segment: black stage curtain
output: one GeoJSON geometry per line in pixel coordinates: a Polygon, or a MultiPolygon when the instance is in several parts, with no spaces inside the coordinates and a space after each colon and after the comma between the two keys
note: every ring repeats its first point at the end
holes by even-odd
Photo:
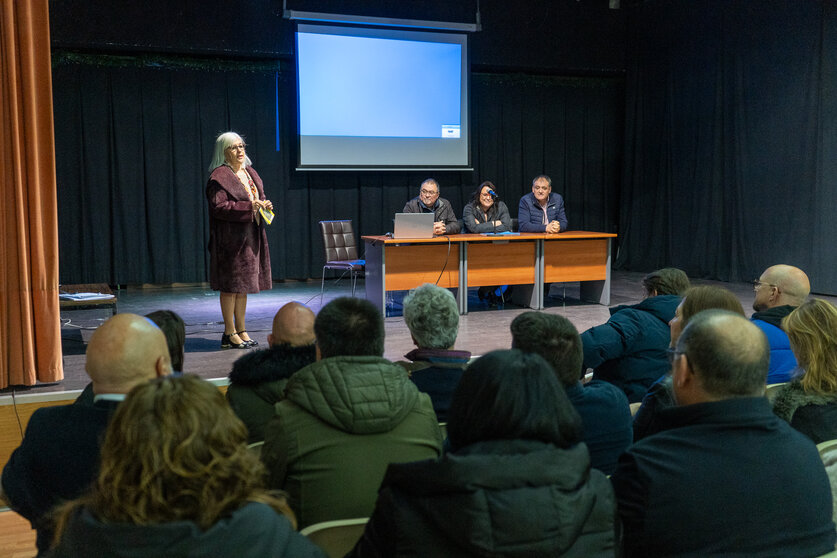
{"type": "Polygon", "coordinates": [[[295,91],[292,77],[286,73],[253,69],[149,66],[130,62],[97,64],[95,57],[55,64],[53,72],[61,261],[60,276],[63,283],[105,282],[115,284],[198,282],[208,279],[208,221],[204,192],[214,137],[230,128],[245,136],[249,154],[278,213],[268,231],[274,280],[320,277],[324,254],[317,220],[351,218],[358,234],[380,234],[392,230],[392,215],[418,193],[420,181],[432,174],[441,183],[442,193],[459,213],[473,190],[482,180],[492,180],[516,217],[518,197],[530,190],[532,177],[543,172],[552,175],[554,191],[565,195],[571,228],[615,232],[618,228],[618,197],[624,130],[624,84],[621,79],[573,78],[479,74],[472,76],[472,147],[474,172],[295,172],[295,91]],[[278,121],[280,150],[276,150],[278,121]]]}
{"type": "Polygon", "coordinates": [[[777,263],[795,264],[808,272],[815,292],[837,294],[837,265],[831,255],[837,205],[837,22],[835,2],[810,0],[692,0],[648,2],[632,10],[629,17],[625,166],[620,206],[621,242],[617,265],[643,271],[673,264],[693,276],[731,281],[754,279],[768,266],[777,263]]]}

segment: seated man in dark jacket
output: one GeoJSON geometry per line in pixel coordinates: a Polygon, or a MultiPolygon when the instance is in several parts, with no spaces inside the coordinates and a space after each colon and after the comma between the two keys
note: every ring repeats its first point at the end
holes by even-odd
{"type": "Polygon", "coordinates": [[[314,323],[318,361],[298,371],[288,380],[284,399],[274,406],[275,416],[267,426],[262,458],[269,472],[270,487],[287,491],[300,527],[324,521],[369,516],[373,509],[378,488],[389,463],[436,458],[441,451],[441,433],[429,396],[419,392],[402,368],[383,358],[384,326],[380,311],[371,303],[362,299],[342,297],[332,301],[320,310],[314,323]]]}
{"type": "Polygon", "coordinates": [[[440,197],[440,188],[438,182],[432,178],[428,178],[421,184],[419,196],[408,201],[403,209],[404,213],[435,213],[434,235],[456,234],[460,232],[460,224],[448,200],[440,197]]]}
{"type": "Polygon", "coordinates": [[[551,178],[545,175],[539,175],[533,181],[532,192],[524,195],[519,201],[518,222],[519,232],[552,233],[558,233],[568,229],[568,221],[565,213],[563,197],[559,194],[552,193],[551,178]]]}
{"type": "Polygon", "coordinates": [[[280,308],[274,316],[272,331],[268,336],[269,349],[247,353],[238,359],[229,375],[230,384],[227,391],[227,398],[236,415],[244,422],[248,429],[248,443],[264,440],[264,427],[274,414],[273,406],[282,398],[288,379],[293,373],[316,360],[315,339],[313,325],[316,316],[308,307],[297,302],[289,302],[280,308]]]}
{"type": "Polygon", "coordinates": [[[582,385],[580,381],[582,354],[581,340],[575,326],[566,318],[560,315],[529,311],[521,314],[511,322],[512,347],[540,355],[550,364],[573,406],[580,416],[583,424],[583,439],[589,449],[592,466],[609,475],[615,470],[618,457],[628,448],[632,441],[632,418],[628,401],[623,392],[612,384],[597,379],[582,385]]]}
{"type": "Polygon", "coordinates": [[[581,335],[584,356],[583,368],[594,368],[594,378],[610,382],[624,391],[630,403],[639,402],[649,387],[668,371],[666,351],[669,345],[670,335],[669,322],[674,316],[682,295],[690,286],[688,277],[683,271],[675,268],[665,268],[646,275],[641,282],[646,291],[645,299],[636,305],[620,306],[611,309],[611,318],[605,324],[588,329],[581,335]]]}
{"type": "Polygon", "coordinates": [[[412,339],[417,348],[404,356],[411,362],[400,362],[396,363],[407,369],[411,379],[421,391],[428,394],[432,400],[434,409],[440,422],[446,422],[451,398],[462,374],[470,359],[471,352],[453,350],[459,327],[459,312],[457,303],[449,290],[430,284],[424,284],[410,292],[404,299],[403,308],[404,319],[410,331],[412,339]]]}
{"type": "Polygon", "coordinates": [[[625,556],[781,556],[785,558],[818,556],[834,550],[835,527],[831,517],[832,499],[829,482],[815,444],[773,414],[764,393],[769,355],[767,340],[757,327],[740,315],[721,310],[708,310],[698,313],[683,330],[673,354],[672,386],[678,406],[661,411],[663,430],[634,444],[621,458],[612,479],[624,532],[625,556]]]}
{"type": "Polygon", "coordinates": [[[58,504],[81,496],[96,477],[99,467],[99,450],[103,434],[116,407],[133,387],[157,377],[171,374],[170,358],[165,336],[157,326],[144,317],[122,312],[104,322],[93,334],[87,348],[85,368],[92,381],[93,399],[92,404],[71,404],[38,409],[30,419],[21,445],[13,453],[2,473],[2,491],[9,506],[31,522],[33,528],[37,530],[37,544],[40,556],[51,546],[54,530],[51,513],[58,504]]]}

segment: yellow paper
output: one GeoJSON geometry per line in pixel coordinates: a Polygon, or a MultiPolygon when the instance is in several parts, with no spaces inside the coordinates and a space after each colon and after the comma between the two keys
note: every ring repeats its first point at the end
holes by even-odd
{"type": "Polygon", "coordinates": [[[259,208],[259,212],[266,225],[270,225],[273,220],[275,215],[272,210],[267,210],[263,208],[259,208]]]}

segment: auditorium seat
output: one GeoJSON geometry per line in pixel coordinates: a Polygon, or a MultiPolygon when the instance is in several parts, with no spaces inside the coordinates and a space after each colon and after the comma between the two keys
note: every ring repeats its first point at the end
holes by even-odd
{"type": "Polygon", "coordinates": [[[321,291],[321,306],[323,302],[325,270],[329,269],[342,270],[343,274],[350,273],[352,284],[352,296],[355,296],[356,281],[358,276],[364,272],[365,266],[365,260],[359,259],[358,248],[354,234],[351,220],[332,220],[319,222],[323,238],[325,253],[325,263],[322,270],[321,291]]]}
{"type": "Polygon", "coordinates": [[[301,530],[300,533],[308,538],[325,552],[329,558],[342,558],[352,549],[363,534],[368,518],[355,518],[323,522],[311,525],[301,530]]]}

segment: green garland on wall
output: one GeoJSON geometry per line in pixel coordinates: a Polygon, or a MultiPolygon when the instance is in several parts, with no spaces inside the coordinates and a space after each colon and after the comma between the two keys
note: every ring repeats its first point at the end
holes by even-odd
{"type": "Polygon", "coordinates": [[[52,68],[69,65],[81,65],[118,68],[131,67],[137,67],[167,69],[177,69],[201,71],[228,71],[262,73],[282,73],[288,62],[276,59],[264,60],[238,60],[219,58],[199,58],[171,55],[151,54],[129,55],[97,54],[58,50],[52,53],[52,68]]]}

